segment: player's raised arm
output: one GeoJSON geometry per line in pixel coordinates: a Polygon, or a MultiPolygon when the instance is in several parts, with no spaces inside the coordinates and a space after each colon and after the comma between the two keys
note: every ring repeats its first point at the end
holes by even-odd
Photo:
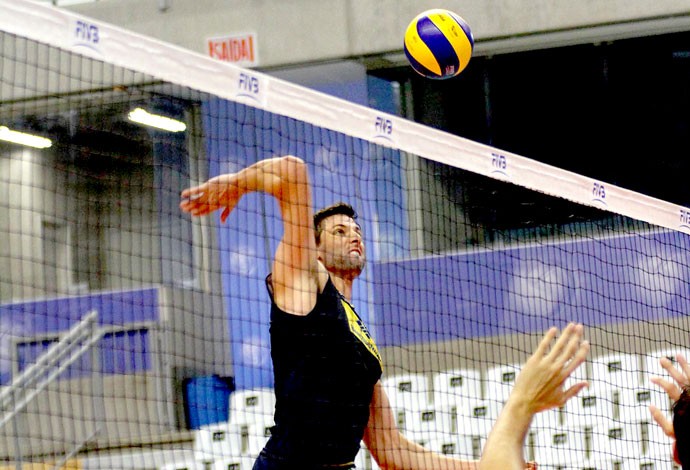
{"type": "Polygon", "coordinates": [[[480,470],[519,470],[525,468],[523,453],[524,440],[535,413],[562,406],[586,386],[586,382],[577,383],[565,390],[564,383],[574,370],[584,362],[589,349],[588,341],[583,341],[583,325],[569,324],[552,347],[551,345],[557,334],[556,328],[549,329],[535,352],[525,364],[520,373],[509,398],[487,440],[479,466],[480,470]]]}
{"type": "Polygon", "coordinates": [[[286,156],[262,160],[236,173],[225,174],[210,179],[201,185],[186,189],[182,193],[181,209],[194,216],[202,216],[222,208],[221,221],[225,221],[244,194],[255,192],[262,192],[275,197],[279,204],[283,221],[284,233],[274,258],[272,279],[276,303],[287,312],[306,315],[313,306],[318,287],[317,276],[319,269],[314,237],[312,198],[307,166],[303,160],[293,156],[286,156]]]}

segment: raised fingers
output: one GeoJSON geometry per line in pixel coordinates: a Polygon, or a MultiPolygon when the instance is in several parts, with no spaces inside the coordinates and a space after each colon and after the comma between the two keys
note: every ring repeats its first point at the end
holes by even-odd
{"type": "MultiPolygon", "coordinates": [[[[678,385],[678,386],[683,387],[688,384],[688,378],[686,374],[682,371],[677,369],[674,365],[672,361],[665,357],[664,357],[659,360],[662,367],[668,372],[678,385]]],[[[687,367],[687,361],[686,364],[687,367]]]]}
{"type": "Polygon", "coordinates": [[[680,388],[675,384],[659,377],[651,377],[650,381],[663,389],[667,394],[672,401],[677,401],[680,396],[681,392],[680,388]]]}
{"type": "Polygon", "coordinates": [[[675,438],[675,436],[672,422],[655,406],[651,405],[649,408],[653,418],[657,424],[661,427],[663,431],[668,437],[675,438]]]}
{"type": "Polygon", "coordinates": [[[547,332],[541,341],[537,348],[535,352],[535,356],[542,357],[548,353],[550,344],[556,335],[558,331],[556,327],[551,327],[547,332]]]}
{"type": "Polygon", "coordinates": [[[581,324],[570,323],[563,331],[561,335],[552,349],[550,355],[552,360],[560,364],[564,364],[573,357],[573,356],[578,349],[582,338],[583,328],[581,324]]]}
{"type": "Polygon", "coordinates": [[[690,383],[690,365],[687,361],[686,358],[679,354],[675,357],[685,377],[685,383],[682,385],[689,385],[690,383]]]}
{"type": "Polygon", "coordinates": [[[580,391],[588,386],[588,382],[580,382],[570,387],[565,391],[563,393],[563,404],[564,404],[573,397],[577,395],[580,391]]]}
{"type": "Polygon", "coordinates": [[[576,351],[569,356],[570,361],[564,367],[564,374],[567,378],[585,361],[589,351],[589,343],[587,340],[578,342],[576,351]]]}

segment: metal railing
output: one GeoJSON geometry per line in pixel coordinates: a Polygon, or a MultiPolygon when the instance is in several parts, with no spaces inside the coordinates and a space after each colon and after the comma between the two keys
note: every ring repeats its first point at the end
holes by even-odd
{"type": "MultiPolygon", "coordinates": [[[[82,356],[91,350],[92,355],[93,368],[98,367],[99,363],[97,351],[95,347],[103,336],[103,330],[98,327],[98,315],[96,311],[91,311],[83,317],[81,321],[68,331],[56,342],[40,355],[36,361],[14,377],[10,384],[0,392],[0,430],[12,419],[15,427],[14,438],[16,469],[22,469],[21,443],[17,426],[16,415],[26,408],[32,400],[82,356]]],[[[99,432],[98,427],[92,434],[79,443],[58,462],[55,468],[61,468],[64,463],[99,432]]],[[[93,387],[103,386],[97,379],[93,387]]]]}

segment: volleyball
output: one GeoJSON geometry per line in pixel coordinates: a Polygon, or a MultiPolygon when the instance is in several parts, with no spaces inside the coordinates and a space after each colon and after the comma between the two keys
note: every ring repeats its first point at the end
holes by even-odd
{"type": "Polygon", "coordinates": [[[431,9],[421,13],[412,20],[406,30],[404,40],[404,51],[409,62],[413,69],[424,77],[435,79],[448,79],[456,76],[466,68],[473,52],[474,41],[470,26],[462,17],[448,10],[442,9],[431,9]]]}

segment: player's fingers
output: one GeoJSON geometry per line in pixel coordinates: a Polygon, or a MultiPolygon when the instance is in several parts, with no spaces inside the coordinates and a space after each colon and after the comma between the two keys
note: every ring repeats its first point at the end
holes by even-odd
{"type": "Polygon", "coordinates": [[[571,356],[571,360],[564,367],[564,374],[566,378],[570,376],[578,367],[584,363],[588,355],[590,346],[589,342],[585,340],[579,343],[577,351],[571,356]]]}
{"type": "Polygon", "coordinates": [[[568,347],[571,343],[573,339],[573,336],[577,334],[576,329],[576,325],[573,323],[569,323],[563,331],[551,350],[550,355],[551,359],[554,361],[562,360],[563,355],[567,355],[568,347]]]}
{"type": "Polygon", "coordinates": [[[535,352],[535,356],[541,357],[546,355],[548,351],[549,346],[556,335],[558,331],[556,327],[551,327],[544,336],[537,348],[535,352]]]}
{"type": "Polygon", "coordinates": [[[668,437],[675,438],[675,436],[672,422],[656,407],[652,405],[650,405],[649,409],[655,422],[661,427],[663,431],[668,437]]]}
{"type": "Polygon", "coordinates": [[[584,327],[580,324],[575,325],[561,354],[559,358],[560,363],[566,364],[574,358],[580,349],[581,344],[582,342],[583,328],[584,327]]]}
{"type": "Polygon", "coordinates": [[[651,377],[650,381],[663,389],[667,394],[671,400],[676,401],[680,396],[681,392],[677,385],[671,382],[666,380],[659,377],[651,377]]]}
{"type": "Polygon", "coordinates": [[[221,222],[224,223],[227,219],[231,211],[231,208],[229,207],[225,207],[221,215],[221,222]]]}
{"type": "Polygon", "coordinates": [[[563,400],[562,404],[563,404],[578,394],[578,393],[589,385],[587,381],[583,381],[576,384],[568,388],[563,394],[563,400]]]}
{"type": "Polygon", "coordinates": [[[677,369],[674,365],[672,361],[665,357],[662,357],[659,362],[662,366],[671,376],[675,380],[678,385],[682,387],[688,384],[688,378],[685,373],[677,369]]]}
{"type": "Polygon", "coordinates": [[[690,365],[687,361],[685,357],[679,354],[675,357],[679,365],[685,376],[686,382],[686,383],[690,383],[690,365]]]}
{"type": "Polygon", "coordinates": [[[211,212],[215,209],[207,204],[197,204],[191,209],[190,213],[195,216],[202,216],[207,214],[211,212]]]}
{"type": "Polygon", "coordinates": [[[193,197],[197,196],[205,191],[204,190],[201,186],[197,186],[195,187],[187,188],[182,191],[181,194],[181,198],[186,199],[195,198],[193,197]]]}

